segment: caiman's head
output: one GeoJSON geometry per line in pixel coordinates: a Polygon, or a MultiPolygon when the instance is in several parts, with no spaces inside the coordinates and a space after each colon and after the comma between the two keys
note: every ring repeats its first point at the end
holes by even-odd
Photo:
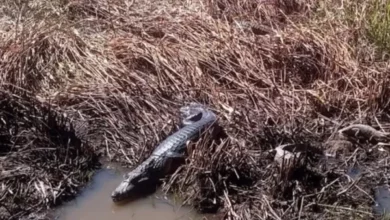
{"type": "Polygon", "coordinates": [[[198,103],[192,102],[187,105],[183,107],[180,108],[181,118],[182,116],[182,121],[183,125],[188,125],[200,120],[205,112],[206,110],[204,106],[198,103]]]}
{"type": "Polygon", "coordinates": [[[152,179],[145,175],[140,175],[140,173],[135,171],[125,175],[123,180],[112,193],[111,196],[112,200],[117,203],[119,202],[131,200],[143,195],[145,193],[151,192],[151,191],[155,189],[152,184],[152,179]]]}

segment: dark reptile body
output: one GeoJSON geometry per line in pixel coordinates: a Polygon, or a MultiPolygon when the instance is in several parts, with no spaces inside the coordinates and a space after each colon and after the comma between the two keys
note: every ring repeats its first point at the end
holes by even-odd
{"type": "Polygon", "coordinates": [[[154,170],[163,175],[166,173],[162,172],[165,167],[164,165],[167,159],[171,158],[170,153],[179,154],[184,153],[187,141],[192,140],[198,137],[201,132],[216,120],[215,114],[209,111],[204,111],[203,114],[204,114],[200,120],[193,123],[185,126],[176,132],[171,135],[158,145],[152,153],[150,157],[137,167],[143,173],[141,170],[150,169],[154,170]]]}
{"type": "MultiPolygon", "coordinates": [[[[185,149],[187,141],[196,139],[201,133],[205,129],[214,123],[217,119],[215,114],[211,111],[205,109],[201,111],[202,116],[199,120],[192,123],[183,127],[168,137],[160,143],[148,158],[129,173],[125,175],[123,183],[141,179],[145,177],[149,178],[150,181],[155,181],[161,178],[167,174],[170,170],[170,165],[173,159],[179,155],[183,155],[185,149]]],[[[121,200],[121,197],[127,197],[119,194],[118,192],[115,196],[116,189],[112,196],[113,200],[117,201],[121,200]]]]}

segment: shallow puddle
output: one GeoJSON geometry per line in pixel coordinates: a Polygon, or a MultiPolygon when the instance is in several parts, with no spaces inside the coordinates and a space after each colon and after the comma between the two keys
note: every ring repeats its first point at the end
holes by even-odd
{"type": "Polygon", "coordinates": [[[356,179],[361,176],[363,173],[362,168],[360,166],[356,165],[355,165],[351,167],[350,167],[347,172],[347,175],[354,180],[358,180],[356,179]]]}
{"type": "Polygon", "coordinates": [[[123,173],[110,169],[105,168],[96,173],[91,183],[76,199],[60,208],[56,213],[59,220],[94,220],[98,219],[119,220],[125,219],[128,220],[146,220],[150,219],[153,220],[196,219],[202,219],[201,215],[196,213],[196,211],[188,207],[183,207],[179,205],[175,205],[172,199],[165,198],[164,194],[158,191],[154,194],[123,205],[118,205],[112,202],[110,195],[115,188],[122,180],[123,173]]]}
{"type": "Polygon", "coordinates": [[[389,186],[387,185],[381,185],[375,189],[375,194],[374,196],[376,204],[375,205],[373,208],[374,214],[388,217],[386,218],[387,220],[390,216],[390,193],[389,186]]]}

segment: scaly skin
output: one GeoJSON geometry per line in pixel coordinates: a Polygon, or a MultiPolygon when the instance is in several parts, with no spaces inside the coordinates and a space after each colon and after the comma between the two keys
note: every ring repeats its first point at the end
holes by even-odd
{"type": "Polygon", "coordinates": [[[152,155],[133,170],[124,176],[124,180],[119,185],[113,192],[111,196],[114,202],[119,202],[129,198],[134,194],[142,190],[146,187],[151,187],[150,185],[166,175],[170,170],[170,165],[174,159],[184,157],[184,153],[187,141],[197,138],[203,130],[214,123],[217,119],[214,113],[206,109],[202,105],[195,103],[190,103],[189,105],[181,108],[180,110],[182,114],[184,127],[183,127],[160,143],[152,153],[152,155]]]}
{"type": "Polygon", "coordinates": [[[355,138],[363,140],[370,141],[374,140],[380,142],[389,140],[390,136],[390,134],[377,130],[370,126],[362,124],[353,124],[351,125],[346,127],[340,130],[339,133],[349,138],[355,138]]]}

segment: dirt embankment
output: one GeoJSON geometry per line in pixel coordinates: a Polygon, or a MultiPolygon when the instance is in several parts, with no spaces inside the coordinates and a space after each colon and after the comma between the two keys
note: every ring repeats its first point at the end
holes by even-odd
{"type": "Polygon", "coordinates": [[[177,192],[200,210],[210,212],[217,211],[224,217],[239,219],[332,219],[337,218],[366,219],[371,217],[372,187],[387,180],[387,151],[370,150],[376,143],[353,143],[351,150],[346,149],[339,160],[327,163],[318,158],[309,156],[293,176],[285,177],[273,160],[275,152],[270,151],[281,144],[297,143],[324,150],[327,139],[342,127],[355,122],[368,124],[388,130],[389,119],[389,80],[384,29],[379,14],[372,15],[373,1],[337,1],[331,2],[303,0],[285,1],[281,0],[257,1],[222,0],[174,1],[129,1],[123,0],[97,1],[71,0],[59,1],[4,1],[0,7],[0,75],[1,79],[0,134],[0,151],[1,171],[0,212],[3,218],[17,219],[31,214],[37,216],[40,212],[73,196],[88,181],[90,173],[97,167],[97,156],[103,156],[127,166],[133,166],[146,157],[159,141],[175,130],[178,119],[178,108],[188,101],[197,101],[208,105],[218,114],[219,122],[228,136],[211,146],[201,142],[191,152],[186,164],[162,186],[165,190],[177,192]],[[365,169],[362,179],[351,183],[345,174],[355,162],[365,169]]]}

